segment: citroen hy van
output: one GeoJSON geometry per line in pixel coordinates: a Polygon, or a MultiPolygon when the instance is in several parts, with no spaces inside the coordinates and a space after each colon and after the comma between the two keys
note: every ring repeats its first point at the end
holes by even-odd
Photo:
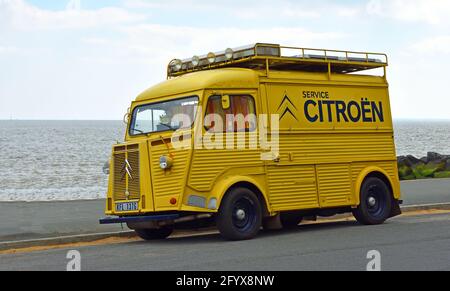
{"type": "Polygon", "coordinates": [[[216,225],[223,237],[230,240],[241,240],[254,238],[261,229],[295,227],[304,220],[344,213],[352,213],[360,223],[367,225],[381,224],[390,218],[400,214],[401,200],[387,78],[388,57],[384,54],[289,47],[261,43],[253,45],[170,62],[167,69],[167,80],[145,91],[134,100],[125,119],[127,126],[125,141],[113,146],[109,170],[109,184],[106,203],[106,218],[101,220],[101,224],[124,223],[145,240],[166,239],[175,228],[197,228],[204,226],[216,225]]]}

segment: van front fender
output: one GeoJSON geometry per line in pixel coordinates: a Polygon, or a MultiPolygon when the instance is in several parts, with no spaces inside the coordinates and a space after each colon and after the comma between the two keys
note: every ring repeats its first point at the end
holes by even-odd
{"type": "Polygon", "coordinates": [[[215,198],[217,201],[216,209],[219,210],[223,197],[225,196],[229,189],[238,184],[246,184],[255,188],[260,192],[255,194],[259,197],[264,200],[264,203],[269,213],[271,212],[270,205],[265,192],[263,189],[265,189],[263,176],[261,176],[261,179],[256,178],[247,176],[243,176],[239,175],[240,176],[227,177],[216,182],[211,195],[210,198],[211,199],[215,198]]]}

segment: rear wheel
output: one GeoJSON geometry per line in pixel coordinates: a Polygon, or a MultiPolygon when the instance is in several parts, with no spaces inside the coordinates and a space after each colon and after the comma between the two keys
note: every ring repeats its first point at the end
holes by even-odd
{"type": "Polygon", "coordinates": [[[172,234],[173,230],[173,228],[169,227],[162,227],[164,228],[156,229],[141,229],[135,230],[138,236],[145,240],[149,241],[154,240],[162,240],[167,238],[172,234]]]}
{"type": "Polygon", "coordinates": [[[387,184],[382,180],[376,177],[369,177],[364,182],[361,188],[361,199],[360,204],[357,209],[353,210],[353,213],[358,222],[365,225],[376,225],[384,223],[390,216],[392,207],[392,194],[387,184]]]}
{"type": "Polygon", "coordinates": [[[262,220],[262,213],[261,204],[257,196],[250,190],[246,188],[234,188],[224,198],[221,204],[217,218],[217,226],[222,236],[229,240],[247,240],[255,237],[261,228],[262,220]]]}

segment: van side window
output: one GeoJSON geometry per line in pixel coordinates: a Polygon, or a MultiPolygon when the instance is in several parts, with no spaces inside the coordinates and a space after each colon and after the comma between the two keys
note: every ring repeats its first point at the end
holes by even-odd
{"type": "Polygon", "coordinates": [[[205,129],[211,132],[250,132],[256,130],[256,117],[255,102],[252,96],[246,95],[234,95],[230,96],[230,108],[226,109],[223,109],[222,104],[222,96],[214,95],[209,98],[206,110],[205,121],[205,129]]]}

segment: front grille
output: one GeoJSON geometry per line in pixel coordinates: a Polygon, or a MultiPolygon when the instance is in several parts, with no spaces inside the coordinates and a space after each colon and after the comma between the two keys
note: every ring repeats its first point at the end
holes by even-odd
{"type": "Polygon", "coordinates": [[[114,183],[113,187],[114,193],[114,199],[117,200],[126,200],[126,177],[122,175],[124,174],[122,170],[124,166],[126,157],[126,153],[125,152],[121,153],[115,153],[114,156],[114,183]]]}
{"type": "Polygon", "coordinates": [[[132,175],[133,179],[128,179],[128,190],[130,194],[131,199],[139,199],[140,195],[140,177],[139,172],[140,174],[139,167],[139,154],[138,150],[133,152],[129,152],[128,155],[128,160],[133,170],[132,175]]]}
{"type": "Polygon", "coordinates": [[[115,148],[113,155],[114,155],[114,177],[113,192],[115,201],[128,200],[140,200],[140,187],[139,146],[137,145],[130,145],[128,146],[122,146],[115,148]],[[131,178],[127,172],[127,168],[131,176],[131,178]]]}

